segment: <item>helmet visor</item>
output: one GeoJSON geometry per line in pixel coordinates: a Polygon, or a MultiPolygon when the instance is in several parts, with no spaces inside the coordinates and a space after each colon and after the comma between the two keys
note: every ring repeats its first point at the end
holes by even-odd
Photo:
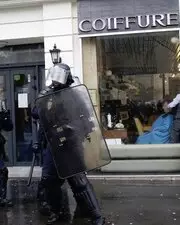
{"type": "Polygon", "coordinates": [[[56,66],[51,70],[50,74],[50,78],[51,80],[62,84],[66,84],[68,77],[67,69],[66,71],[65,69],[58,67],[60,66],[56,66]]]}

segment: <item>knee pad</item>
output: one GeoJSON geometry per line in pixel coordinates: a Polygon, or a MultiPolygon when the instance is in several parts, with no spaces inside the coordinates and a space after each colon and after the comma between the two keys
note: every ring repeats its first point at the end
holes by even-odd
{"type": "Polygon", "coordinates": [[[89,184],[89,182],[85,174],[80,174],[75,176],[74,176],[70,178],[68,178],[68,182],[71,187],[72,191],[75,192],[81,192],[85,190],[89,184]]]}

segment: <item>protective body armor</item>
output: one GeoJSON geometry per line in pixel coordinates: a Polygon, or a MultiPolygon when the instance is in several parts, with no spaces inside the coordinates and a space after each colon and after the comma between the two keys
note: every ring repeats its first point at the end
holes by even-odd
{"type": "Polygon", "coordinates": [[[100,127],[87,89],[84,85],[79,85],[73,87],[62,89],[58,91],[54,89],[47,89],[46,92],[41,93],[41,97],[36,100],[36,104],[40,121],[49,144],[50,148],[58,174],[60,178],[67,178],[86,171],[94,170],[111,162],[109,151],[102,135],[100,127]]]}

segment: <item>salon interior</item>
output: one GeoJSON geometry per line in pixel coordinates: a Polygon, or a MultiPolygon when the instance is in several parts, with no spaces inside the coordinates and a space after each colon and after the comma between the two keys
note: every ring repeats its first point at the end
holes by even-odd
{"type": "Polygon", "coordinates": [[[144,133],[150,131],[153,123],[159,116],[163,114],[162,101],[164,97],[168,95],[173,99],[180,91],[180,63],[179,58],[180,50],[179,46],[175,41],[178,37],[178,32],[169,32],[165,32],[157,33],[122,35],[99,37],[96,38],[99,87],[100,103],[100,117],[103,128],[104,135],[106,139],[118,139],[123,144],[135,144],[138,137],[144,133]]]}

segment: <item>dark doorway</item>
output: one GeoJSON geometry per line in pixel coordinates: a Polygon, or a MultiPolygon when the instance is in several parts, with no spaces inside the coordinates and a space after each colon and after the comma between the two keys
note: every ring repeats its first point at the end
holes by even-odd
{"type": "Polygon", "coordinates": [[[35,126],[31,118],[31,110],[34,104],[34,101],[38,94],[39,90],[43,85],[42,82],[44,79],[44,65],[36,65],[38,66],[19,67],[7,69],[0,69],[0,100],[6,100],[8,109],[10,109],[11,115],[14,125],[14,130],[9,134],[5,132],[3,133],[7,141],[6,150],[8,154],[9,161],[9,165],[25,165],[30,163],[32,159],[32,155],[31,146],[35,133],[35,126]]]}

